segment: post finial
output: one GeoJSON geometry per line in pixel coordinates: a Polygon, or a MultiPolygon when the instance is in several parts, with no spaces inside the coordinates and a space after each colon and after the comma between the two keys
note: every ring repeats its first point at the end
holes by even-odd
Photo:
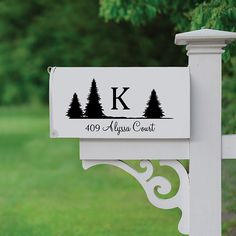
{"type": "Polygon", "coordinates": [[[176,34],[175,39],[175,44],[178,45],[187,45],[188,55],[191,54],[220,54],[224,52],[223,48],[229,43],[235,40],[236,40],[236,33],[234,32],[223,31],[210,29],[202,29],[198,30],[187,32],[176,34]]]}
{"type": "Polygon", "coordinates": [[[196,42],[209,43],[222,43],[226,44],[236,40],[236,33],[234,32],[222,31],[218,30],[208,29],[203,28],[203,29],[187,32],[176,34],[175,39],[175,44],[180,45],[184,45],[196,42]]]}

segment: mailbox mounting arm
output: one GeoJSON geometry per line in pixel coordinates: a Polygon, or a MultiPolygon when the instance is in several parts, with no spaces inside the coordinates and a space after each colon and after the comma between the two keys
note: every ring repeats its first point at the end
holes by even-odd
{"type": "Polygon", "coordinates": [[[111,165],[122,169],[134,177],[141,185],[145,191],[148,199],[151,204],[158,208],[165,209],[169,209],[178,208],[181,210],[182,214],[178,227],[179,231],[184,234],[189,234],[189,177],[187,172],[183,165],[179,161],[175,160],[163,160],[159,161],[161,166],[167,166],[173,168],[177,174],[179,178],[179,187],[178,191],[175,196],[169,199],[162,199],[157,196],[155,192],[162,194],[167,194],[171,191],[172,187],[171,182],[164,177],[160,176],[153,176],[154,172],[154,168],[152,162],[148,160],[144,160],[140,161],[140,167],[146,170],[143,172],[139,172],[134,169],[124,162],[120,160],[82,160],[84,170],[96,165],[105,164],[111,165]]]}

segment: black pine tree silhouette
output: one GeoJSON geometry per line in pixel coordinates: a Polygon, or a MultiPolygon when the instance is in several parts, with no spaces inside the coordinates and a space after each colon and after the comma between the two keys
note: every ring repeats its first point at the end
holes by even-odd
{"type": "Polygon", "coordinates": [[[85,109],[85,113],[84,113],[86,117],[91,118],[101,118],[105,117],[101,103],[99,102],[101,98],[100,97],[98,93],[98,89],[97,88],[95,79],[93,79],[91,84],[90,93],[88,97],[88,102],[85,109]]]}
{"type": "Polygon", "coordinates": [[[144,116],[147,118],[162,118],[164,115],[164,113],[161,107],[161,105],[157,97],[156,91],[153,89],[151,93],[150,99],[149,100],[147,104],[147,107],[144,112],[144,116]]]}
{"type": "Polygon", "coordinates": [[[70,107],[67,112],[67,116],[71,119],[75,119],[82,118],[83,116],[83,112],[81,108],[81,106],[79,102],[78,97],[76,93],[74,93],[71,104],[70,103],[70,107]]]}

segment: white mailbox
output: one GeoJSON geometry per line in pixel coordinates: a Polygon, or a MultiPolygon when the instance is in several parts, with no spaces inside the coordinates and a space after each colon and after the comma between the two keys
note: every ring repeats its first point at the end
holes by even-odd
{"type": "Polygon", "coordinates": [[[112,67],[91,68],[77,67],[55,67],[51,69],[50,78],[50,95],[51,137],[68,137],[92,139],[175,139],[185,139],[190,138],[190,79],[188,67],[172,67],[142,68],[128,67],[124,68],[112,67]]]}
{"type": "Polygon", "coordinates": [[[69,137],[80,138],[80,158],[83,162],[83,167],[87,169],[98,164],[106,164],[118,167],[132,175],[143,187],[151,204],[158,208],[165,209],[179,208],[181,212],[178,228],[182,234],[193,236],[221,236],[221,158],[235,158],[236,154],[235,143],[236,135],[221,136],[221,56],[226,45],[236,39],[236,33],[205,29],[177,34],[175,42],[180,45],[187,45],[189,61],[189,67],[127,68],[51,68],[50,75],[50,119],[51,137],[69,137]],[[160,166],[167,166],[175,170],[179,178],[179,189],[175,196],[169,199],[164,199],[159,196],[171,192],[171,182],[154,171],[153,163],[148,160],[159,160],[160,166]],[[139,172],[123,160],[140,160],[140,167],[144,170],[139,172]],[[181,159],[190,159],[189,174],[179,160],[181,159]],[[190,134],[190,112],[191,114],[191,137],[190,134]],[[190,77],[191,79],[191,95],[190,92],[190,77]]]}

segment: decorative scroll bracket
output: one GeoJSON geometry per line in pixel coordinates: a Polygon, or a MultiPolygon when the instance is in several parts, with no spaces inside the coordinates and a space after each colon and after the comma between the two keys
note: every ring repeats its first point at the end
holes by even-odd
{"type": "Polygon", "coordinates": [[[126,163],[120,160],[83,160],[83,168],[87,169],[96,165],[102,164],[106,164],[118,167],[122,169],[134,177],[141,185],[145,191],[149,201],[151,204],[158,208],[165,209],[169,209],[178,208],[181,210],[182,214],[178,227],[179,232],[183,234],[189,234],[189,177],[187,171],[179,161],[173,160],[168,161],[166,160],[159,161],[161,166],[169,166],[175,170],[180,180],[178,192],[177,191],[176,195],[169,199],[162,199],[158,197],[155,193],[156,190],[160,194],[167,194],[171,192],[172,186],[169,180],[161,176],[153,176],[154,169],[151,161],[147,160],[140,161],[140,167],[146,169],[145,172],[138,172],[131,167],[126,163]]]}

